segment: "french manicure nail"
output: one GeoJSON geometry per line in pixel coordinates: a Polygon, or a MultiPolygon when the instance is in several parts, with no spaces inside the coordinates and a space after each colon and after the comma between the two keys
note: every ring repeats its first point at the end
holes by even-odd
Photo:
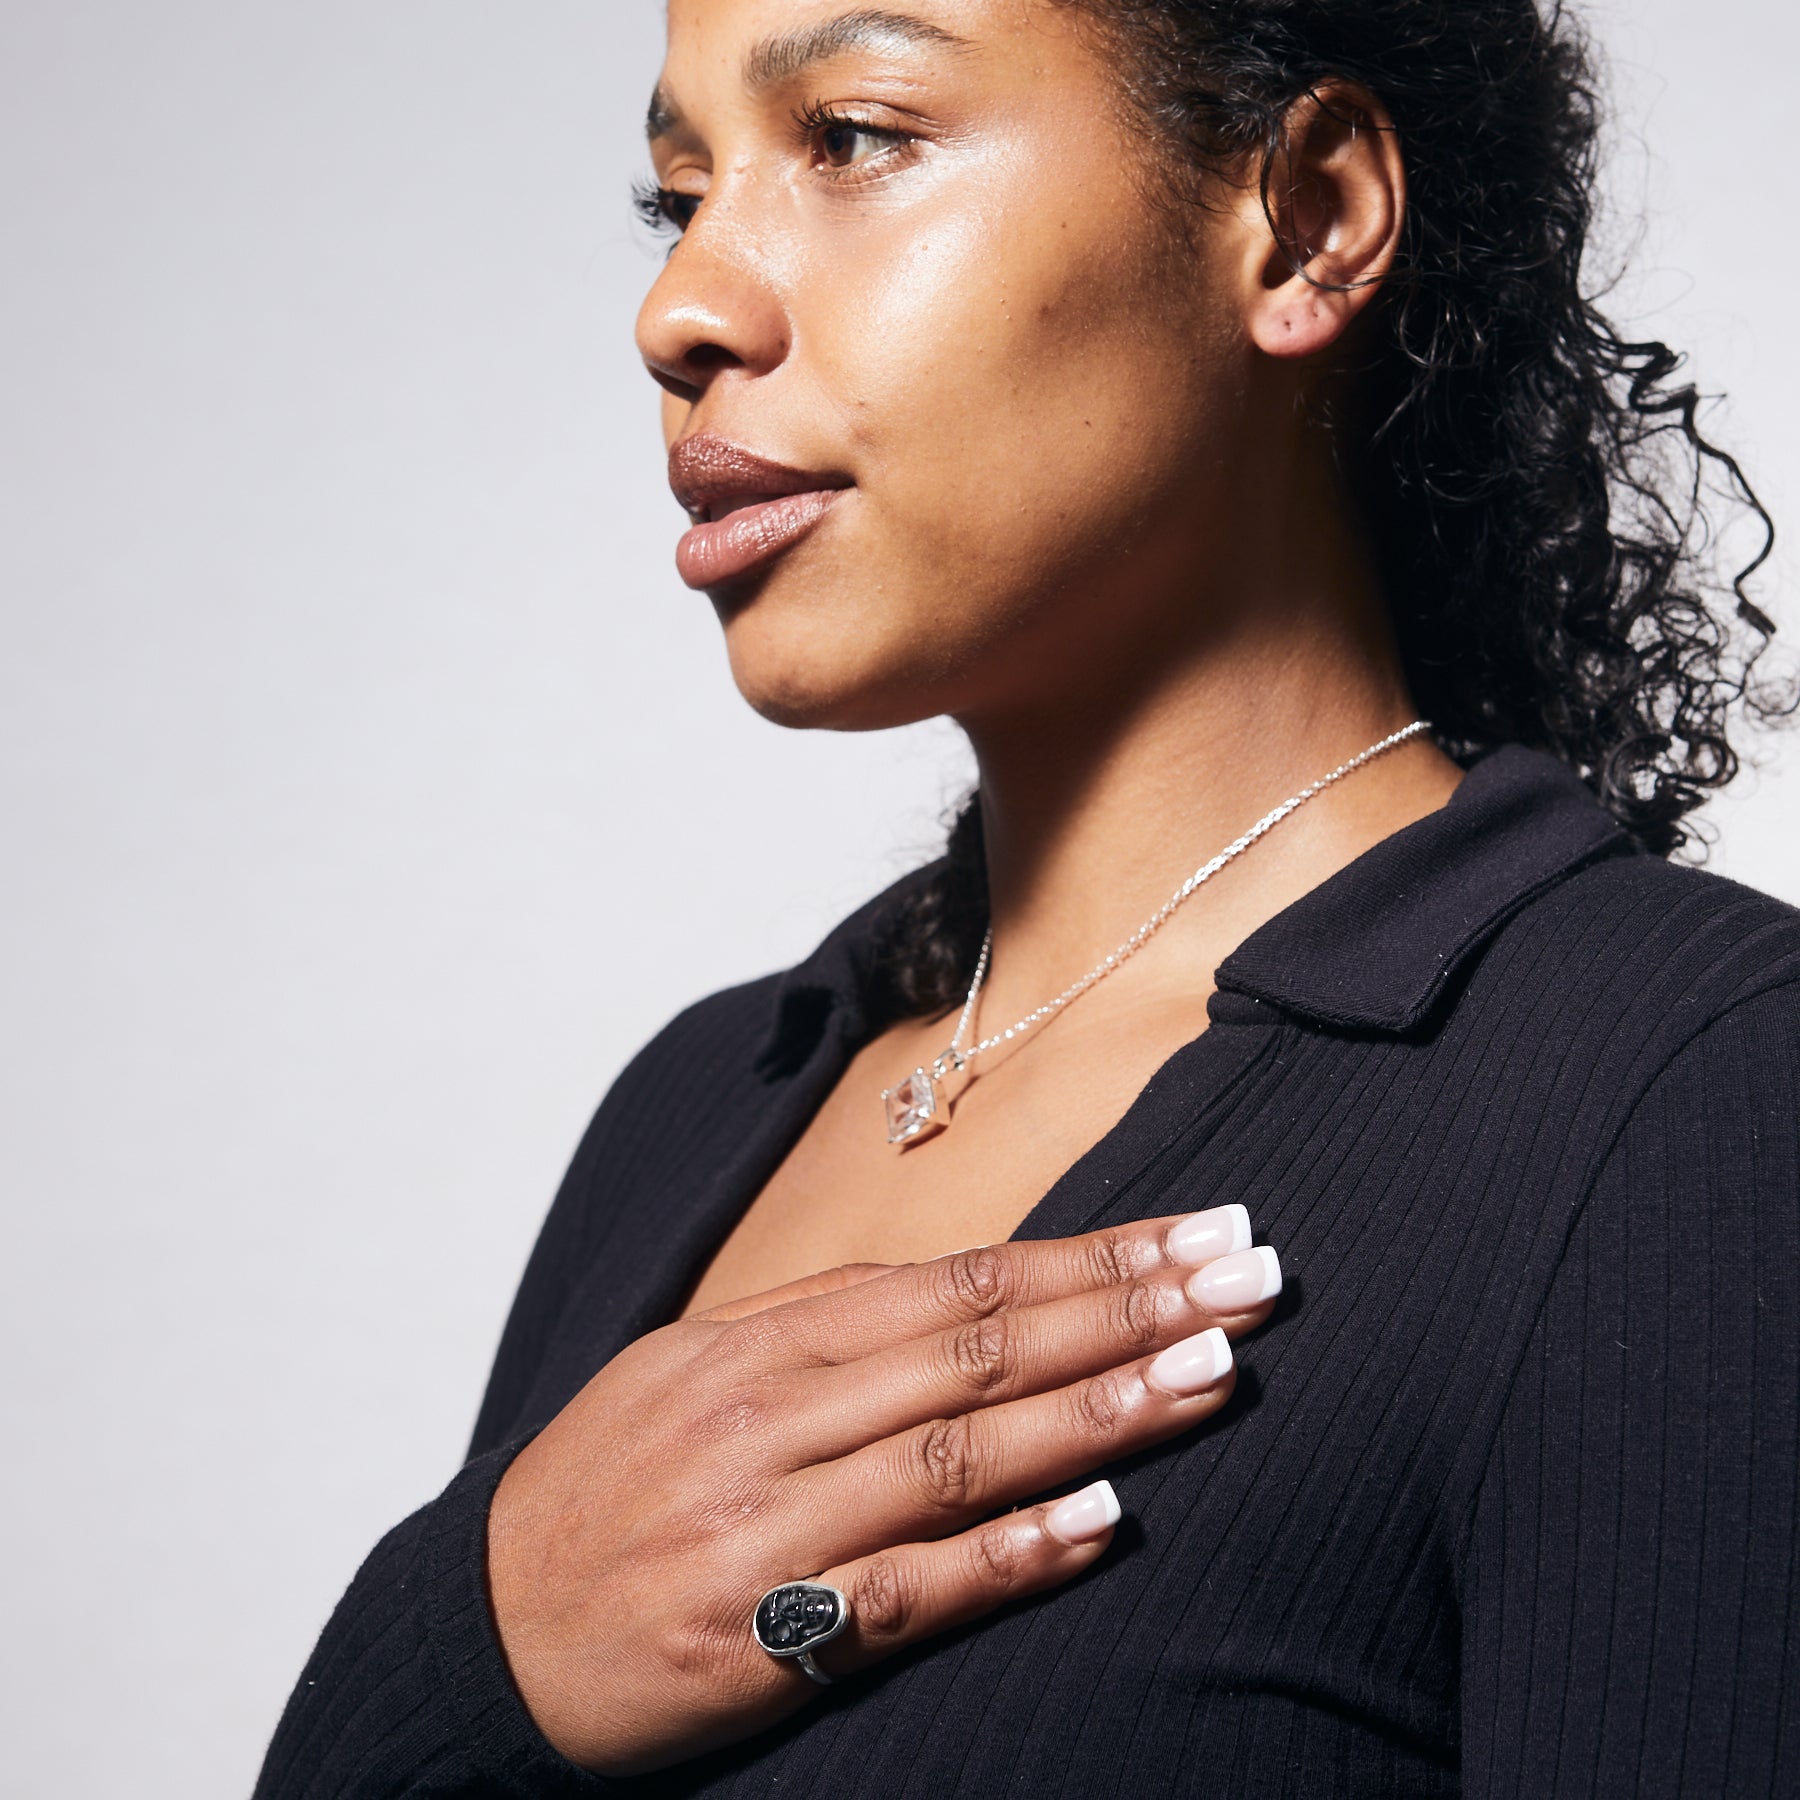
{"type": "Polygon", "coordinates": [[[1195,1303],[1215,1312],[1228,1313],[1244,1311],[1268,1301],[1281,1293],[1283,1277],[1277,1252],[1265,1245],[1227,1255],[1201,1269],[1188,1283],[1188,1293],[1195,1303]]]}
{"type": "Polygon", "coordinates": [[[1200,1393],[1218,1383],[1232,1367],[1233,1357],[1229,1342],[1223,1330],[1214,1327],[1169,1346],[1153,1361],[1148,1370],[1148,1379],[1163,1391],[1178,1396],[1188,1396],[1200,1393]]]}
{"type": "Polygon", "coordinates": [[[1170,1229],[1167,1241],[1169,1253],[1178,1264],[1197,1267],[1229,1254],[1250,1249],[1252,1239],[1251,1222],[1246,1208],[1241,1204],[1233,1204],[1193,1213],[1170,1229]]]}
{"type": "Polygon", "coordinates": [[[1091,1541],[1102,1536],[1118,1522],[1122,1515],[1120,1504],[1110,1481],[1100,1480],[1058,1502],[1045,1517],[1045,1528],[1052,1537],[1070,1546],[1091,1541]]]}

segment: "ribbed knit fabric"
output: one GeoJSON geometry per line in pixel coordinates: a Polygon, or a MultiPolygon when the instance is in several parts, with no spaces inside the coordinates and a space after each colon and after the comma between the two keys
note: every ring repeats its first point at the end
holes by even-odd
{"type": "Polygon", "coordinates": [[[463,1474],[374,1551],[328,1626],[271,1746],[259,1800],[374,1800],[378,1796],[1082,1797],[1516,1796],[1536,1800],[1800,1793],[1800,914],[1751,891],[1635,854],[1575,780],[1545,756],[1507,749],[1478,763],[1447,809],[1391,838],[1256,933],[1221,969],[1210,1029],[1166,1063],[1120,1123],[1033,1209],[1019,1236],[1056,1237],[1124,1219],[1243,1201],[1289,1277],[1275,1320],[1243,1348],[1235,1400],[1197,1434],[1109,1470],[1127,1514],[1114,1546],[1088,1577],[839,1685],[786,1728],[648,1781],[606,1782],[571,1768],[544,1743],[512,1690],[484,1598],[485,1508],[507,1461],[620,1347],[664,1321],[872,1029],[864,1009],[871,906],[797,970],[705,1001],[672,1024],[624,1074],[585,1138],[524,1277],[463,1474]]]}

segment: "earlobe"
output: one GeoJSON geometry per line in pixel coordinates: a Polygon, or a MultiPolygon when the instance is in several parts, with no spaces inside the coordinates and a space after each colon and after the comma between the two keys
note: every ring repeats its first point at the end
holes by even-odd
{"type": "Polygon", "coordinates": [[[1314,285],[1304,273],[1293,274],[1277,289],[1265,291],[1260,303],[1253,308],[1250,324],[1250,338],[1263,353],[1284,358],[1304,358],[1329,348],[1342,334],[1360,306],[1346,304],[1357,297],[1314,285]]]}

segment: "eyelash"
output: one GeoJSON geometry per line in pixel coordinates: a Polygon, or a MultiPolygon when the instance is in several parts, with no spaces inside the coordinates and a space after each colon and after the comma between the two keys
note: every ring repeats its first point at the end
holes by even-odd
{"type": "MultiPolygon", "coordinates": [[[[792,114],[796,135],[802,146],[810,145],[821,133],[831,130],[848,131],[886,142],[890,146],[871,161],[885,161],[891,154],[917,142],[910,134],[837,111],[825,104],[811,103],[792,114]]],[[[699,196],[687,195],[646,181],[633,184],[632,206],[640,220],[654,231],[679,236],[685,231],[700,203],[699,196]]],[[[825,167],[819,171],[831,180],[850,181],[868,179],[858,164],[839,168],[825,167]]]]}
{"type": "Polygon", "coordinates": [[[639,220],[654,232],[679,236],[685,229],[693,214],[678,217],[678,209],[683,207],[698,208],[698,197],[682,194],[647,181],[633,182],[631,193],[631,205],[639,220]]]}

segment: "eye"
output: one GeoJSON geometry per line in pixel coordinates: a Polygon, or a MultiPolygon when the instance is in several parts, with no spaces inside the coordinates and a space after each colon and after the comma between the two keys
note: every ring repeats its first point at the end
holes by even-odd
{"type": "Polygon", "coordinates": [[[905,149],[915,140],[906,132],[843,115],[821,105],[807,107],[795,120],[816,166],[832,172],[848,171],[881,161],[905,149]]]}
{"type": "Polygon", "coordinates": [[[816,132],[815,142],[821,161],[831,168],[848,168],[871,160],[894,147],[900,140],[900,134],[846,120],[826,124],[816,132]]]}
{"type": "Polygon", "coordinates": [[[653,230],[679,234],[686,231],[701,204],[701,198],[645,182],[634,185],[632,196],[633,207],[639,218],[653,230]]]}

